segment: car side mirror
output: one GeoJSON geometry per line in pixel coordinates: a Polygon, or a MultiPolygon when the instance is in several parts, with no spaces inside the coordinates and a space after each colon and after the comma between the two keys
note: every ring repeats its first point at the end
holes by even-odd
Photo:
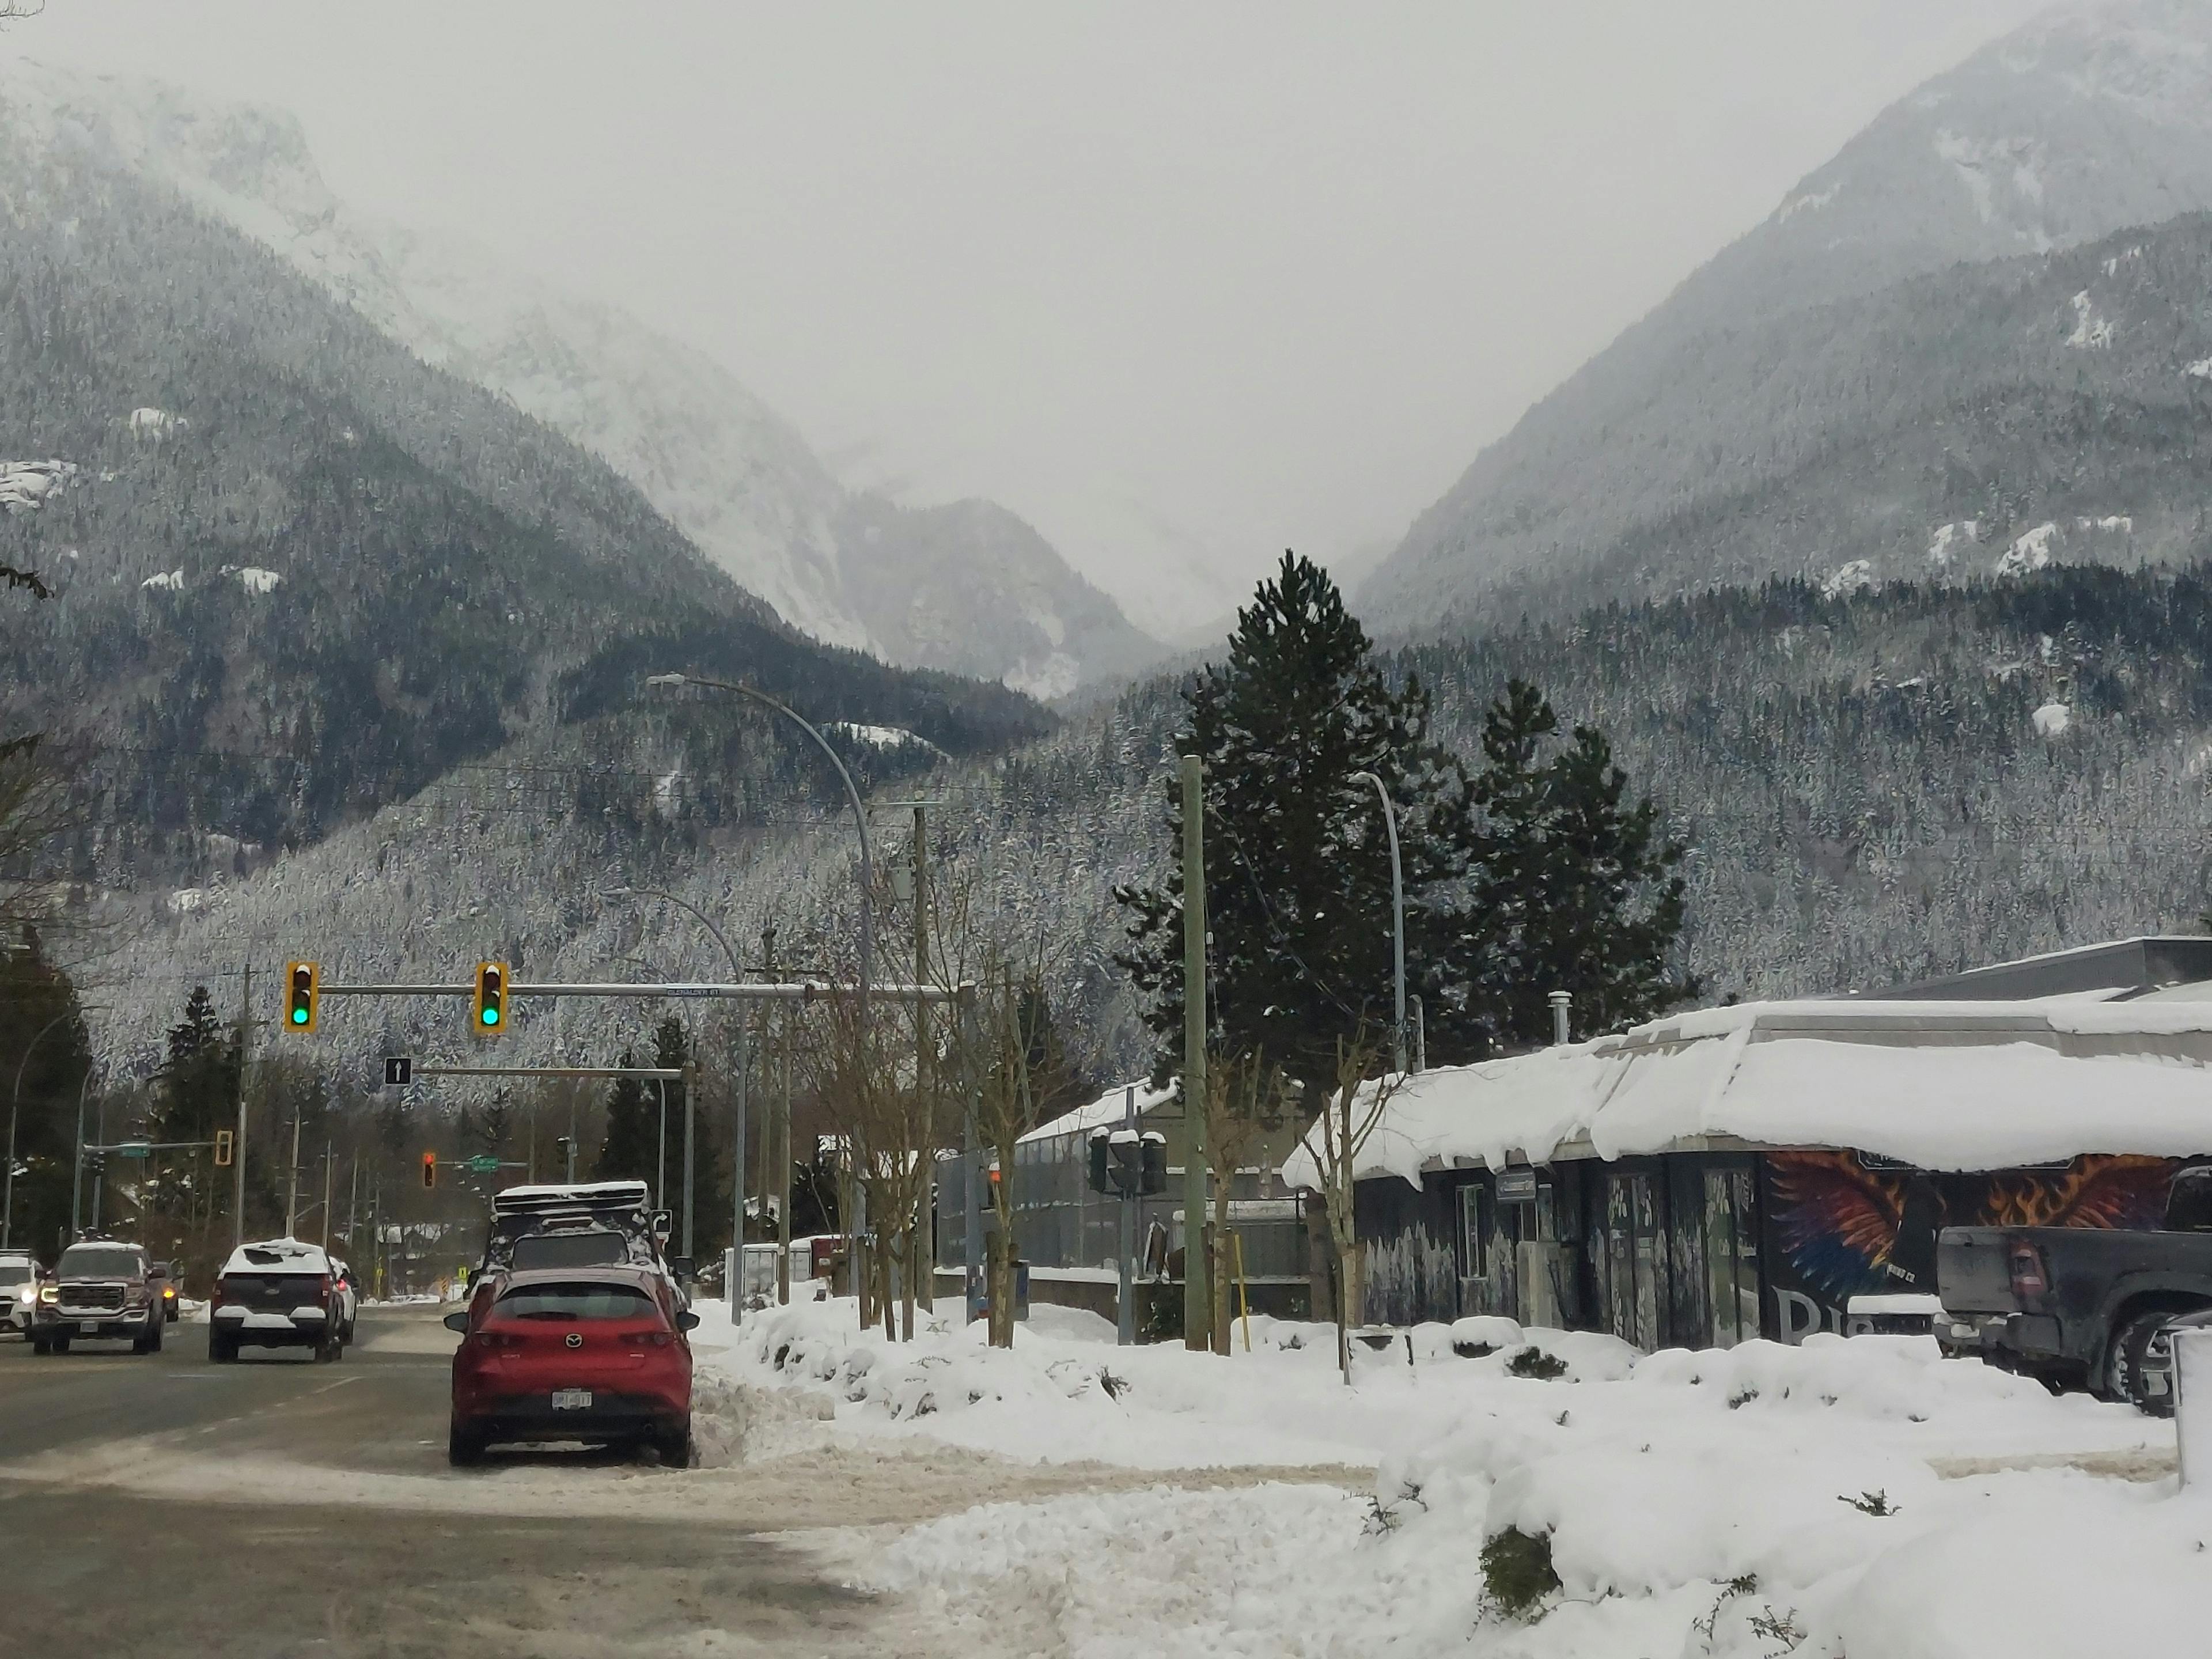
{"type": "Polygon", "coordinates": [[[701,1316],[696,1313],[687,1310],[677,1315],[676,1322],[678,1329],[687,1333],[697,1328],[702,1322],[701,1316]]]}
{"type": "Polygon", "coordinates": [[[444,1316],[441,1322],[445,1328],[458,1334],[465,1334],[468,1328],[469,1316],[465,1312],[457,1311],[444,1316]]]}

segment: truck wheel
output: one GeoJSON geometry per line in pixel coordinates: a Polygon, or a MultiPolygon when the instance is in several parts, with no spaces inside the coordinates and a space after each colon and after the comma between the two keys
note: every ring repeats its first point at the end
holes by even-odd
{"type": "Polygon", "coordinates": [[[326,1327],[325,1335],[318,1340],[313,1351],[315,1363],[334,1363],[338,1358],[340,1350],[335,1331],[326,1327]]]}
{"type": "Polygon", "coordinates": [[[65,1354],[70,1352],[71,1339],[68,1334],[57,1334],[48,1339],[48,1352],[58,1354],[65,1354]]]}
{"type": "Polygon", "coordinates": [[[2176,1310],[2160,1308],[2129,1314],[2114,1326],[2106,1353],[2102,1391],[2112,1401],[2130,1403],[2150,1415],[2169,1415],[2172,1408],[2171,1400],[2154,1400],[2145,1395],[2141,1366],[2148,1342],[2160,1326],[2179,1316],[2176,1310]]]}
{"type": "Polygon", "coordinates": [[[209,1340],[209,1359],[211,1364],[235,1363],[239,1348],[234,1340],[228,1340],[217,1332],[211,1330],[209,1340]]]}
{"type": "Polygon", "coordinates": [[[43,1336],[33,1334],[30,1339],[33,1352],[42,1357],[52,1353],[52,1347],[49,1340],[43,1336]]]}

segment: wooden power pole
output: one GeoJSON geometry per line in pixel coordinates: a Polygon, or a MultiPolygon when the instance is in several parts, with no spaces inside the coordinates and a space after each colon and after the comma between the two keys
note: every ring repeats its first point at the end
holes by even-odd
{"type": "Polygon", "coordinates": [[[1186,1135],[1184,1200],[1184,1316],[1186,1347],[1192,1350],[1211,1350],[1212,1340],[1205,1226],[1208,1194],[1207,1151],[1205,1134],[1205,1103],[1206,1097],[1206,927],[1203,831],[1203,763],[1196,755],[1182,757],[1182,884],[1185,957],[1183,982],[1185,1008],[1183,1085],[1186,1135]]]}

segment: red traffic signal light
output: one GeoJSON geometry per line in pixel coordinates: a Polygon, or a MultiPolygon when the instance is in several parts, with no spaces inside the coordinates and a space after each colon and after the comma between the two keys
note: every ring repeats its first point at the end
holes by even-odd
{"type": "Polygon", "coordinates": [[[318,963],[296,961],[285,964],[285,1028],[293,1031],[311,1032],[316,1029],[319,985],[318,963]]]}
{"type": "Polygon", "coordinates": [[[422,1184],[425,1188],[434,1188],[436,1183],[437,1166],[436,1153],[433,1151],[425,1151],[422,1154],[422,1184]]]}
{"type": "Polygon", "coordinates": [[[507,965],[502,963],[480,962],[477,967],[473,1000],[474,1015],[471,1028],[478,1036],[497,1036],[505,1027],[505,1005],[508,979],[507,965]]]}

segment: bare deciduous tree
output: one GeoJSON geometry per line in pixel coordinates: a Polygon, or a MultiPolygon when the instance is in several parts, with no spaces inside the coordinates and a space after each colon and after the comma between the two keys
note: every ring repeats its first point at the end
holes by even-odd
{"type": "Polygon", "coordinates": [[[1317,1165],[1336,1268],[1339,1364],[1346,1383],[1351,1382],[1350,1331],[1364,1316],[1364,1273],[1355,1232],[1354,1189],[1358,1166],[1363,1151],[1380,1125],[1403,1079],[1395,1074],[1382,1074],[1379,1044],[1363,1028],[1348,1039],[1339,1038],[1332,1087],[1322,1097],[1304,1141],[1317,1165]]]}

